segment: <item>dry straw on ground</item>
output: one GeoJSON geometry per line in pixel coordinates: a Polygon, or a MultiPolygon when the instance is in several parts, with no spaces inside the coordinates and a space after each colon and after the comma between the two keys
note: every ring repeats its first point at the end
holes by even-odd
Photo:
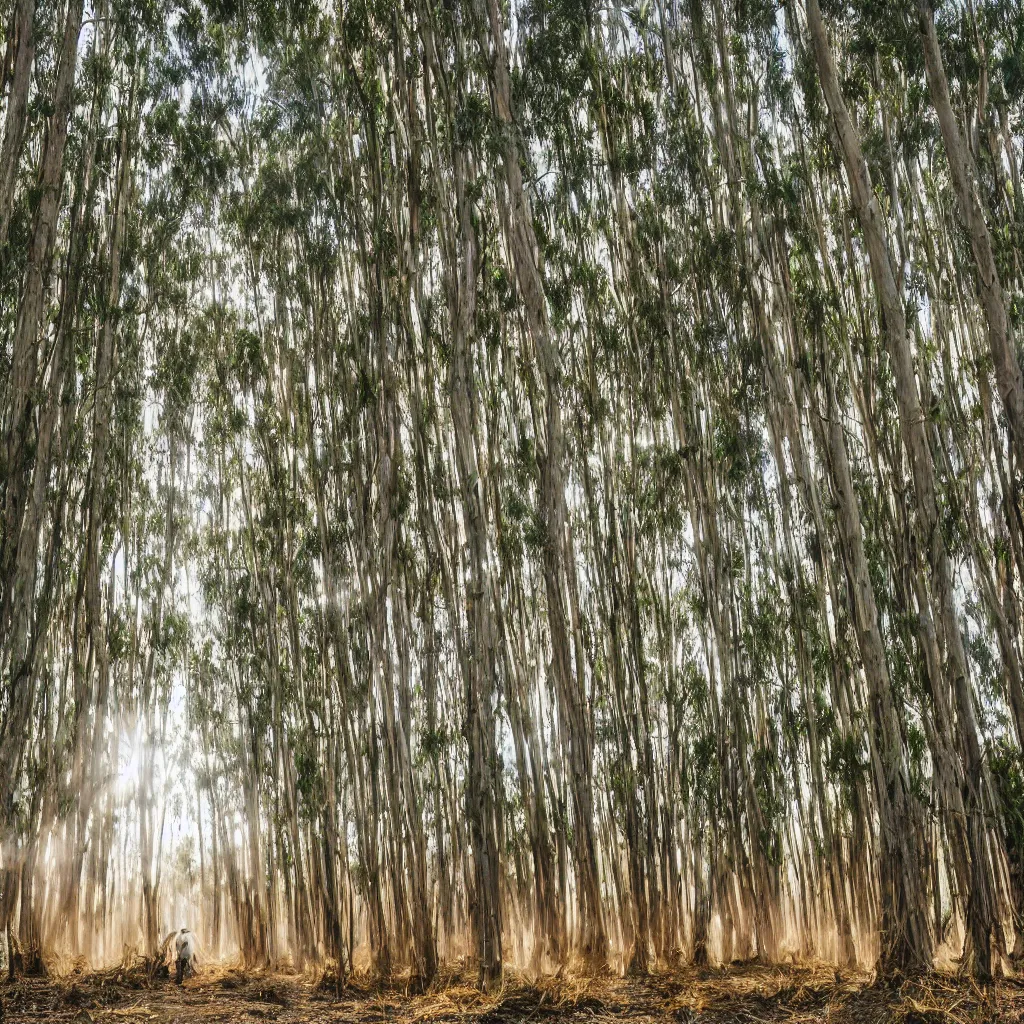
{"type": "Polygon", "coordinates": [[[412,995],[408,977],[397,977],[383,987],[365,975],[350,979],[340,994],[328,971],[297,972],[285,964],[270,972],[250,972],[231,962],[206,965],[180,989],[139,957],[126,957],[124,964],[107,970],[82,974],[80,962],[52,963],[50,978],[24,979],[0,988],[3,1024],[153,1022],[157,1024],[224,1024],[231,1022],[277,1021],[298,1024],[520,1024],[600,1024],[662,1022],[677,1024],[978,1024],[985,1022],[1024,1022],[1024,983],[1006,978],[986,992],[967,979],[938,974],[893,985],[876,984],[865,974],[837,972],[831,965],[813,963],[790,966],[744,964],[718,969],[664,971],[639,980],[575,969],[538,977],[509,971],[501,988],[482,994],[458,963],[445,968],[427,994],[412,995]]]}

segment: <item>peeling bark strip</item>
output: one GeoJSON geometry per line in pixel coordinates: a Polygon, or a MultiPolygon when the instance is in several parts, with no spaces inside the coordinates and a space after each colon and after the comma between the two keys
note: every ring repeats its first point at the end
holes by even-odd
{"type": "Polygon", "coordinates": [[[880,962],[883,970],[913,973],[929,970],[933,958],[933,938],[927,918],[926,890],[921,875],[921,810],[912,794],[895,711],[885,651],[879,627],[878,612],[863,541],[863,530],[852,480],[840,410],[830,389],[827,432],[831,470],[838,495],[837,520],[845,559],[859,645],[868,684],[872,725],[870,733],[872,771],[880,818],[882,906],[880,962]]]}
{"type": "Polygon", "coordinates": [[[0,145],[0,250],[5,246],[16,193],[15,182],[25,134],[28,96],[35,50],[34,32],[35,0],[17,0],[6,64],[10,77],[3,141],[0,145]]]}

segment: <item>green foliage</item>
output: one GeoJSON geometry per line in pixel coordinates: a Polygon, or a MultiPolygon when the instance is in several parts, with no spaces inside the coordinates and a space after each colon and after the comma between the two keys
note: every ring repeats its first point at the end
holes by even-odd
{"type": "Polygon", "coordinates": [[[1003,739],[989,752],[988,761],[999,803],[1001,819],[1000,823],[1007,857],[1013,877],[1018,880],[1024,870],[1024,766],[1019,749],[1003,739]]]}

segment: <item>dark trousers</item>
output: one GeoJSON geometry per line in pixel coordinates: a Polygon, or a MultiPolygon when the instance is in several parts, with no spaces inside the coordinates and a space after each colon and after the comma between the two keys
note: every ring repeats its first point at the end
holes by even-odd
{"type": "Polygon", "coordinates": [[[190,973],[192,972],[191,960],[187,958],[179,958],[176,963],[176,983],[180,985],[183,981],[186,970],[190,973]]]}

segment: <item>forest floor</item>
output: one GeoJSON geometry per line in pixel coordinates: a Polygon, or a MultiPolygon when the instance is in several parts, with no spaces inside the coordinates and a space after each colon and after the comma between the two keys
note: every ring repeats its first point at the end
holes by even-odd
{"type": "Polygon", "coordinates": [[[143,971],[123,968],[57,979],[27,978],[0,986],[0,1023],[5,1024],[100,1024],[203,1024],[264,1021],[301,1024],[519,1024],[599,1024],[665,1022],[676,1024],[761,1024],[765,1022],[851,1024],[963,1024],[995,1021],[1024,1022],[1024,980],[1003,980],[986,994],[969,982],[940,974],[890,987],[873,984],[868,976],[838,972],[826,965],[769,966],[751,964],[719,969],[660,972],[643,979],[627,979],[612,975],[545,977],[532,982],[511,973],[502,989],[484,996],[457,973],[448,974],[426,995],[407,996],[400,988],[373,989],[351,983],[339,997],[326,979],[307,973],[251,973],[226,965],[210,965],[179,988],[171,979],[150,980],[143,971]]]}

